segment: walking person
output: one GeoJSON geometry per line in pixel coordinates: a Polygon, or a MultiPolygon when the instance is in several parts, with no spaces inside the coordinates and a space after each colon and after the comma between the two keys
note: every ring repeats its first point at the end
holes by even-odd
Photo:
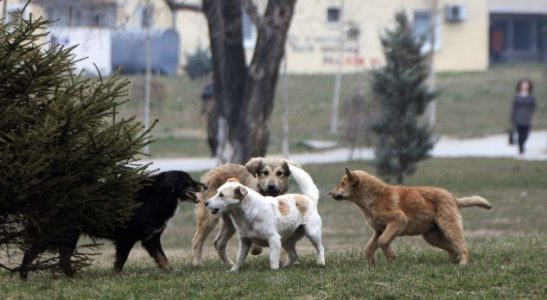
{"type": "Polygon", "coordinates": [[[202,104],[201,112],[203,116],[205,116],[207,123],[207,140],[211,153],[211,157],[215,157],[217,152],[218,144],[217,139],[218,123],[216,115],[216,108],[214,94],[214,89],[212,80],[211,78],[211,82],[207,83],[204,87],[201,94],[202,104]]]}
{"type": "Polygon", "coordinates": [[[528,137],[530,132],[533,114],[536,108],[536,103],[533,94],[533,82],[529,79],[525,78],[518,81],[516,88],[516,92],[513,99],[513,103],[511,113],[511,122],[514,129],[516,129],[518,136],[519,153],[523,154],[525,151],[524,145],[528,137]]]}

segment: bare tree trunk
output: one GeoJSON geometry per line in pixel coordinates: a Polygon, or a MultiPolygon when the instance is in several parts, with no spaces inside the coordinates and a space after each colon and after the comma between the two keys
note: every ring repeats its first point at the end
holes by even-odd
{"type": "Polygon", "coordinates": [[[216,116],[218,120],[218,129],[219,147],[216,154],[222,162],[232,161],[231,157],[226,156],[228,149],[237,148],[229,144],[241,144],[241,140],[237,138],[244,134],[234,134],[234,129],[240,121],[240,117],[243,98],[245,79],[247,75],[247,68],[242,40],[241,13],[240,1],[230,0],[225,1],[203,0],[203,10],[208,22],[211,50],[213,59],[214,87],[216,116]]]}
{"type": "Polygon", "coordinates": [[[253,156],[264,156],[267,151],[270,135],[270,121],[279,72],[279,66],[284,54],[284,47],[296,0],[287,0],[269,1],[263,17],[259,16],[251,2],[245,2],[250,6],[249,16],[256,23],[258,35],[253,57],[249,66],[246,65],[243,44],[241,17],[242,4],[246,1],[232,0],[219,1],[215,0],[203,0],[203,7],[209,26],[209,32],[213,61],[215,97],[217,108],[220,145],[217,154],[222,162],[230,162],[243,163],[253,156]]]}

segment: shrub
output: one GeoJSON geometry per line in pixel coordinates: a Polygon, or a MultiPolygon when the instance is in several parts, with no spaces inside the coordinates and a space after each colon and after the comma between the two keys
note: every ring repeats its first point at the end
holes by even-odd
{"type": "MultiPolygon", "coordinates": [[[[149,140],[149,134],[134,118],[116,119],[116,107],[122,103],[128,82],[117,77],[92,79],[78,76],[74,71],[75,60],[71,50],[42,42],[47,38],[46,28],[50,23],[42,18],[24,20],[18,13],[10,23],[0,25],[0,261],[13,256],[14,252],[26,250],[30,243],[46,245],[62,236],[69,227],[91,234],[108,235],[129,217],[135,205],[133,197],[147,173],[146,166],[138,165],[136,156],[149,140]]],[[[49,268],[56,260],[45,259],[35,262],[35,268],[49,268]]],[[[9,261],[1,264],[8,269],[14,263],[9,261]]]]}
{"type": "Polygon", "coordinates": [[[191,54],[192,55],[187,55],[187,63],[184,68],[190,78],[194,80],[207,76],[212,70],[212,60],[209,51],[198,47],[195,53],[191,54]]]}

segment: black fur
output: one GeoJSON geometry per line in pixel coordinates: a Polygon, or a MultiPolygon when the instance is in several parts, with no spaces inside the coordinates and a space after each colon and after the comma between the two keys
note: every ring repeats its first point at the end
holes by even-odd
{"type": "MultiPolygon", "coordinates": [[[[129,254],[135,243],[140,241],[144,247],[160,268],[167,268],[168,261],[162,248],[160,239],[169,219],[175,214],[178,204],[178,200],[183,201],[191,200],[197,204],[198,200],[195,193],[205,191],[207,187],[203,184],[192,179],[185,171],[167,171],[150,177],[148,181],[143,183],[143,187],[138,191],[135,200],[140,204],[134,211],[133,215],[124,226],[116,229],[112,236],[99,236],[113,241],[116,248],[116,259],[114,265],[115,271],[121,272],[129,254]]],[[[32,245],[25,253],[20,269],[20,277],[26,280],[28,273],[28,267],[39,254],[47,249],[59,250],[61,268],[66,275],[70,276],[74,273],[70,264],[70,259],[75,249],[80,233],[76,230],[67,230],[59,241],[49,243],[45,246],[32,245]]],[[[92,236],[94,234],[83,232],[92,236]]]]}

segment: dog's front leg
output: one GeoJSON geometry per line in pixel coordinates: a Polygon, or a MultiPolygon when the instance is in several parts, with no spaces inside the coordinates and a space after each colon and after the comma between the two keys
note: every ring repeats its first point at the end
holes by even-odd
{"type": "Polygon", "coordinates": [[[240,237],[239,240],[239,251],[236,263],[234,264],[230,270],[230,272],[237,272],[243,264],[249,252],[251,246],[251,242],[250,240],[246,238],[240,237]]]}
{"type": "Polygon", "coordinates": [[[221,216],[222,220],[221,229],[217,235],[215,239],[214,244],[216,250],[219,256],[224,263],[229,265],[233,265],[233,263],[227,255],[226,251],[226,247],[229,240],[234,234],[236,230],[228,214],[226,214],[221,216]]]}
{"type": "Polygon", "coordinates": [[[279,269],[279,265],[281,249],[281,237],[277,234],[268,239],[270,250],[270,269],[275,270],[279,269]]]}
{"type": "Polygon", "coordinates": [[[396,260],[396,255],[392,249],[391,250],[390,244],[400,233],[406,225],[406,220],[402,217],[393,222],[388,223],[385,229],[379,237],[377,243],[379,247],[383,250],[384,254],[388,260],[396,260]]]}
{"type": "Polygon", "coordinates": [[[373,265],[375,264],[375,260],[374,255],[376,251],[378,248],[378,239],[381,233],[381,232],[375,230],[372,237],[371,238],[367,244],[365,250],[365,254],[369,265],[373,265]]]}

